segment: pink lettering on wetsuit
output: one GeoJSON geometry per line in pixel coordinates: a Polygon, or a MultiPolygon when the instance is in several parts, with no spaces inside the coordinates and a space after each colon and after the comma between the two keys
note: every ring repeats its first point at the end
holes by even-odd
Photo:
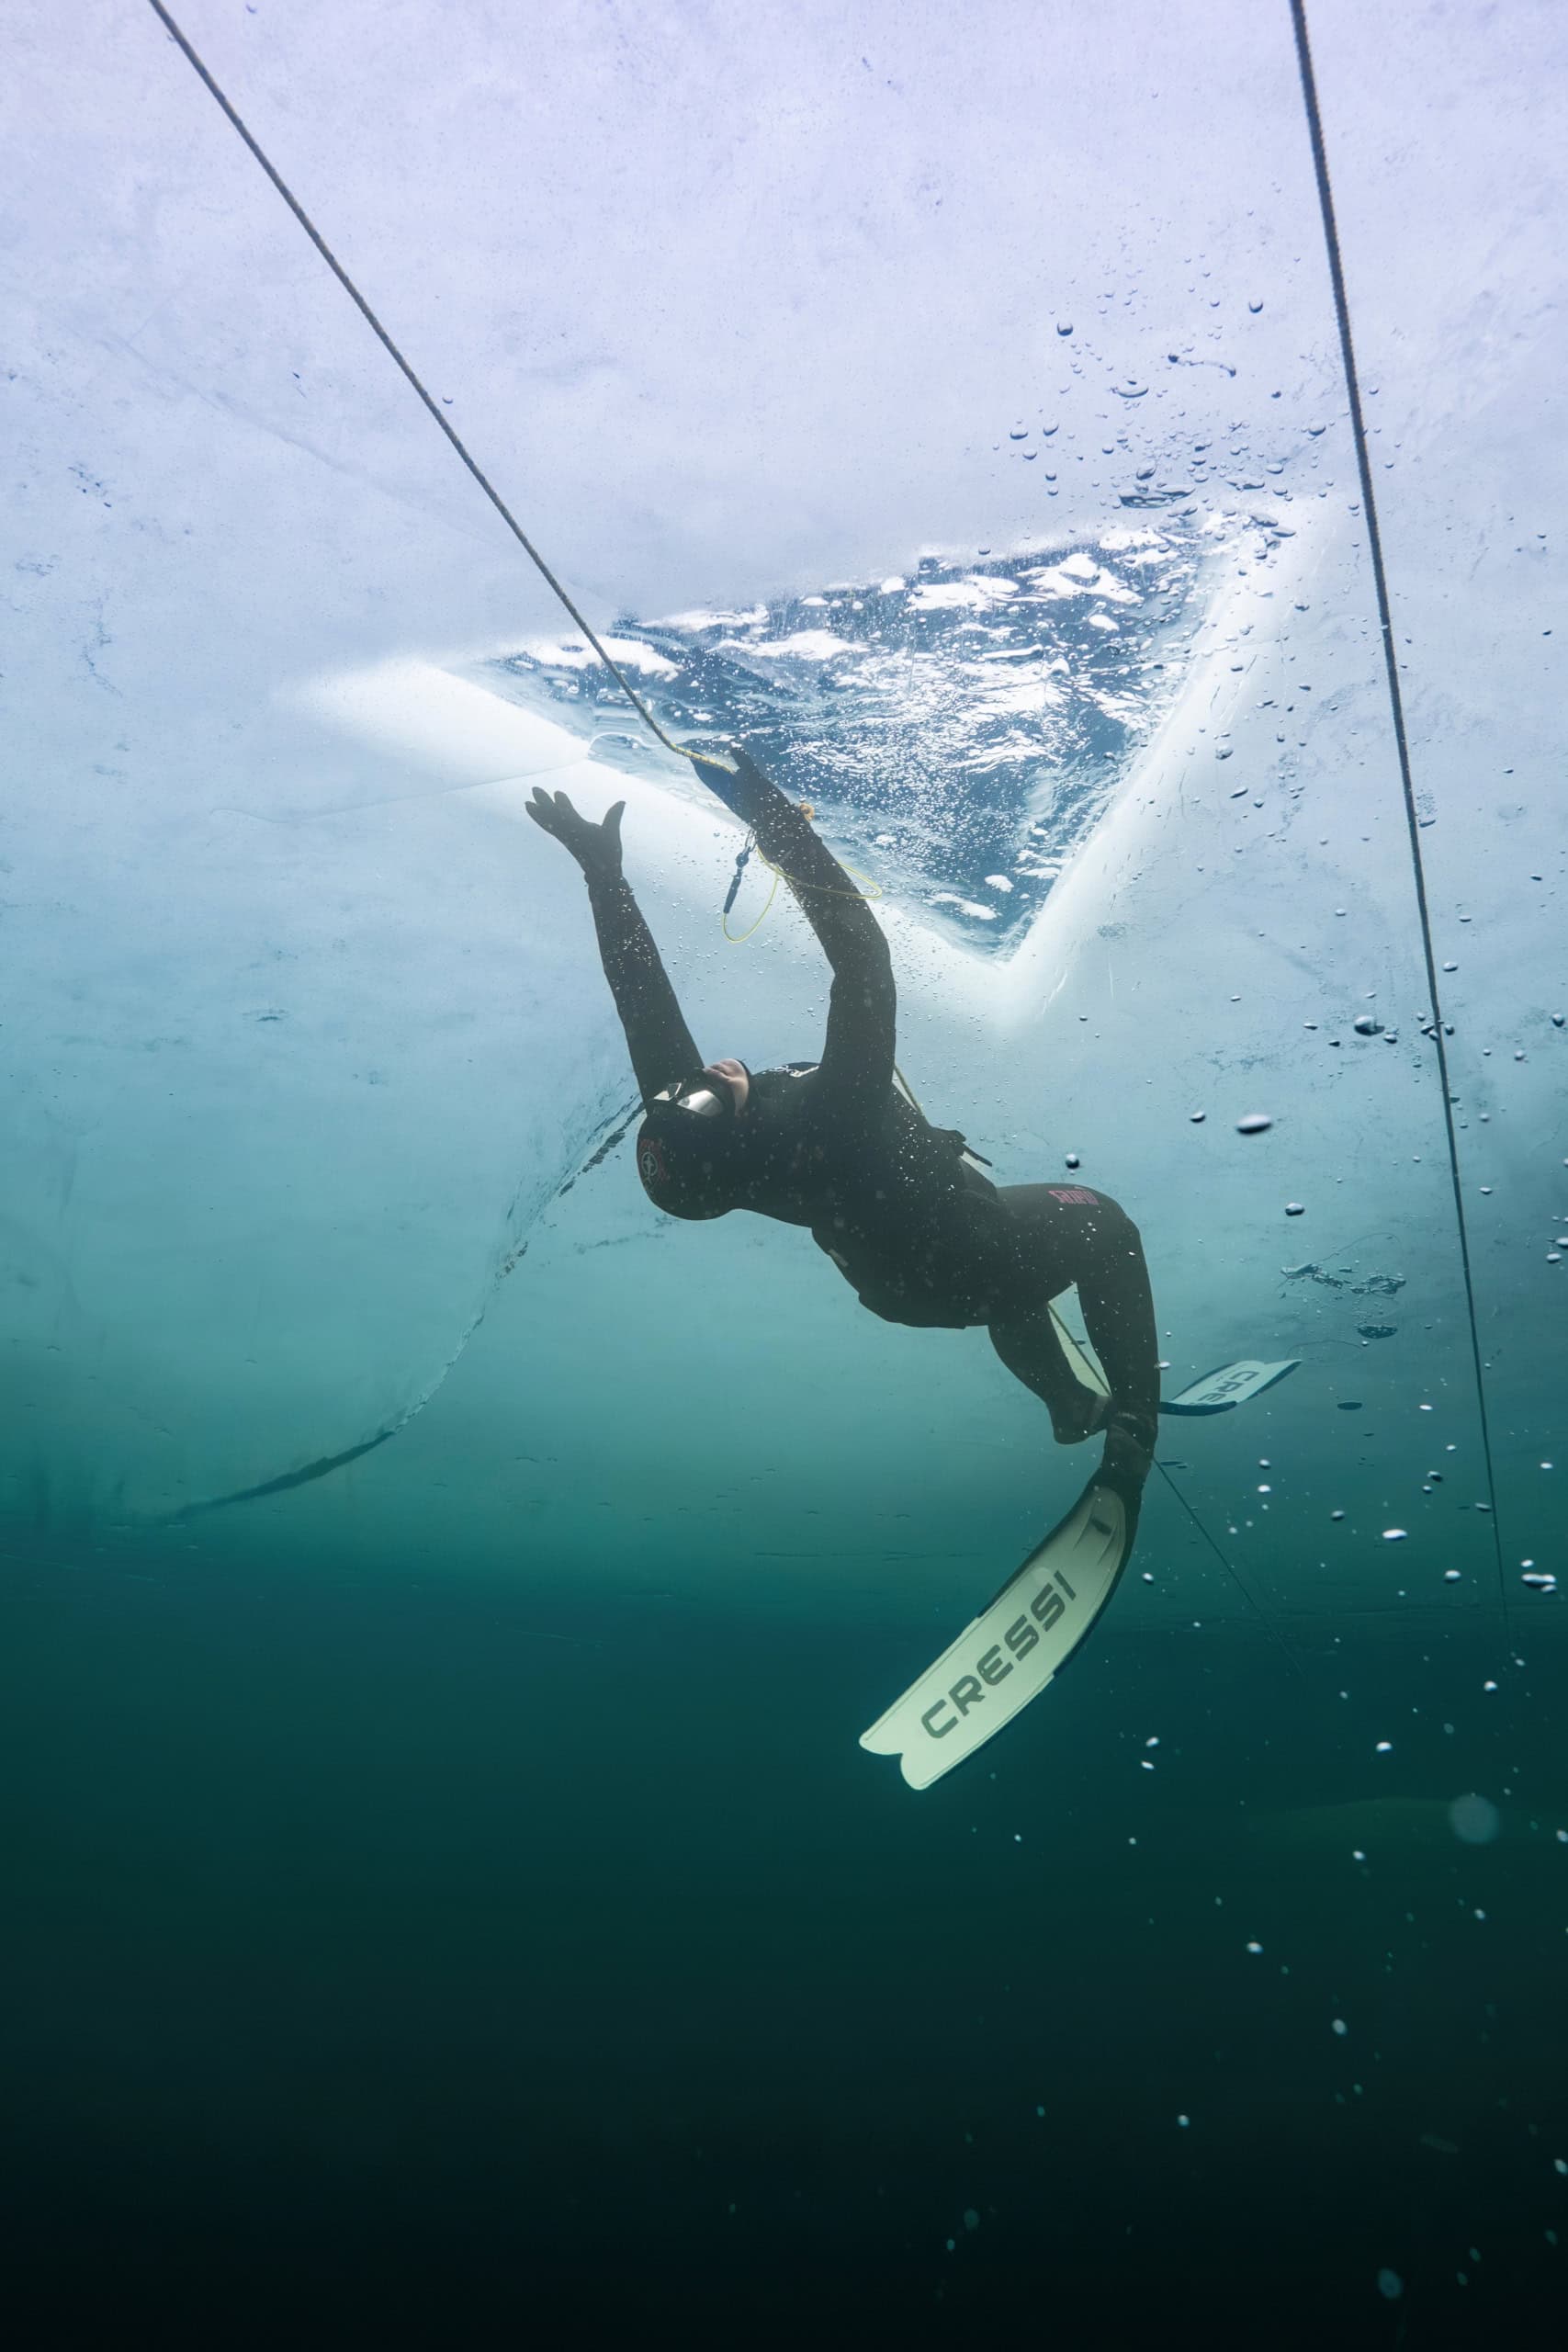
{"type": "Polygon", "coordinates": [[[1076,1205],[1099,1205],[1099,1196],[1089,1190],[1082,1187],[1046,1187],[1052,1197],[1064,1204],[1076,1205]]]}

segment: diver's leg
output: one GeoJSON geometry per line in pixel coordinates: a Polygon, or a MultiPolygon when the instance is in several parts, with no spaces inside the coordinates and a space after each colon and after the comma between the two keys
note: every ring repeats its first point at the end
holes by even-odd
{"type": "Polygon", "coordinates": [[[988,1329],[994,1349],[1010,1372],[1046,1404],[1057,1443],[1070,1444],[1081,1442],[1101,1426],[1107,1401],[1078,1381],[1066,1357],[1052,1315],[1048,1299],[1032,1308],[991,1322],[988,1329]]]}
{"type": "Polygon", "coordinates": [[[1157,1334],[1147,1272],[1137,1229],[1116,1203],[1081,1184],[1004,1187],[999,1195],[1009,1214],[1015,1293],[1028,1306],[992,1320],[993,1343],[1010,1369],[1046,1401],[1058,1439],[1065,1442],[1104,1427],[1106,1436],[1105,1468],[1134,1497],[1152,1465],[1158,1409],[1157,1334]],[[1049,1327],[1048,1299],[1076,1283],[1089,1336],[1112,1392],[1107,1407],[1071,1379],[1053,1329],[1047,1340],[1040,1326],[1049,1327]]]}
{"type": "Polygon", "coordinates": [[[1077,1269],[1076,1281],[1086,1329],[1107,1376],[1111,1393],[1111,1419],[1129,1423],[1151,1453],[1156,1434],[1159,1396],[1158,1342],[1152,1290],[1138,1229],[1117,1205],[1102,1199],[1091,1239],[1077,1269]]]}
{"type": "Polygon", "coordinates": [[[1100,1476],[1122,1495],[1135,1526],[1139,1499],[1153,1465],[1158,1424],[1159,1378],[1157,1335],[1150,1283],[1138,1231],[1119,1209],[1113,1218],[1101,1222],[1094,1252],[1077,1274],[1078,1295],[1087,1329],[1111,1387],[1100,1476]]]}

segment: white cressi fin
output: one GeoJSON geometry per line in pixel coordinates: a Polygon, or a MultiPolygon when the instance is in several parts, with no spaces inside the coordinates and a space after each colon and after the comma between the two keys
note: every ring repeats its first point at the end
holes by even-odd
{"type": "MultiPolygon", "coordinates": [[[[1161,1402],[1160,1411],[1179,1416],[1202,1416],[1222,1412],[1249,1400],[1298,1368],[1300,1359],[1269,1363],[1247,1360],[1224,1364],[1193,1382],[1174,1399],[1161,1402]]],[[[1086,1334],[1066,1320],[1055,1302],[1049,1312],[1070,1367],[1080,1384],[1096,1395],[1109,1396],[1109,1385],[1086,1334]]]]}
{"type": "Polygon", "coordinates": [[[1208,1373],[1172,1399],[1161,1403],[1160,1411],[1179,1416],[1206,1416],[1223,1412],[1249,1400],[1296,1370],[1300,1359],[1269,1363],[1247,1360],[1227,1363],[1208,1373]]]}
{"type": "Polygon", "coordinates": [[[1130,1515],[1120,1493],[1092,1480],[1075,1507],[951,1646],[860,1739],[872,1753],[899,1756],[904,1781],[914,1789],[924,1789],[976,1751],[1038,1694],[1082,1640],[1111,1597],[1130,1549],[1130,1515]]]}

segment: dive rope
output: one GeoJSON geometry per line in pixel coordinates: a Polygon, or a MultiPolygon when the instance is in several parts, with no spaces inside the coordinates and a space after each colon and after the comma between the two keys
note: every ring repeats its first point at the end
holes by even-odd
{"type": "Polygon", "coordinates": [[[1434,1046],[1440,1090],[1498,1587],[1505,1629],[1509,1620],[1482,1351],[1436,959],[1384,558],[1321,115],[1310,47],[1304,0],[1290,0],[1299,74],[1309,131],[1370,549],[1390,704],[1408,834],[1412,869],[1431,1007],[1431,1024],[1424,1031],[1434,1046]]]}
{"type": "Polygon", "coordinates": [[[186,60],[487,498],[656,739],[671,752],[690,759],[694,755],[669,738],[532,541],[416,372],[238,113],[162,0],[148,0],[148,4],[186,60]]]}

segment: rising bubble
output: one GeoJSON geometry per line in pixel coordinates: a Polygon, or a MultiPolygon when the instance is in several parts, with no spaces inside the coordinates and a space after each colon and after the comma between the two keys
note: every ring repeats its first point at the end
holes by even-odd
{"type": "Polygon", "coordinates": [[[1450,1826],[1456,1838],[1466,1844],[1483,1845],[1495,1841],[1500,1830],[1500,1817],[1497,1807],[1477,1792],[1468,1792],[1454,1799],[1448,1808],[1450,1826]]]}

